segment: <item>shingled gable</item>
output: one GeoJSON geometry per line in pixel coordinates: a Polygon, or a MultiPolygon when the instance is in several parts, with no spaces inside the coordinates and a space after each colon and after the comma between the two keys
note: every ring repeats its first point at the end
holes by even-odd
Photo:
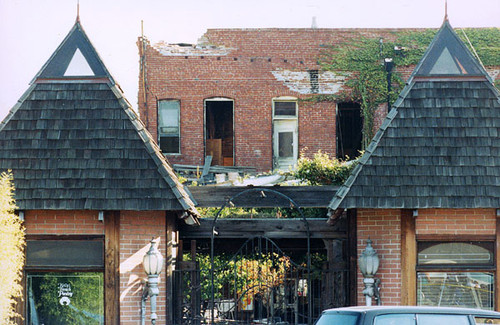
{"type": "Polygon", "coordinates": [[[101,60],[77,21],[67,37],[37,75],[29,88],[0,125],[0,171],[11,169],[14,175],[16,203],[20,210],[41,209],[136,210],[184,210],[196,216],[197,212],[192,201],[152,138],[126,100],[106,69],[101,60]],[[93,76],[63,76],[78,48],[93,72],[93,76]]]}
{"type": "Polygon", "coordinates": [[[487,74],[456,35],[449,23],[445,21],[373,140],[350,177],[339,189],[329,206],[332,211],[341,208],[500,208],[500,95],[487,74]]]}

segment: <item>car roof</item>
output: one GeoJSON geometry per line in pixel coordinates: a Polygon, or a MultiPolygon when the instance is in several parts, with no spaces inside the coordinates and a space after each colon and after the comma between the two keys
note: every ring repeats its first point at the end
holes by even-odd
{"type": "Polygon", "coordinates": [[[446,314],[469,314],[481,316],[493,316],[500,317],[500,312],[478,309],[465,308],[445,307],[416,306],[356,306],[354,307],[344,307],[325,310],[324,313],[331,314],[336,313],[351,312],[375,315],[379,314],[396,313],[423,313],[446,314]]]}

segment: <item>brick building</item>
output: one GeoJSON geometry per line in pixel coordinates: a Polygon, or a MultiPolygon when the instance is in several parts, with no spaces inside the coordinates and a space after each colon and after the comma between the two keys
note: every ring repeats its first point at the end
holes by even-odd
{"type": "MultiPolygon", "coordinates": [[[[500,242],[500,144],[499,140],[500,120],[500,93],[480,63],[475,59],[446,20],[410,78],[407,86],[403,91],[349,179],[337,192],[329,207],[338,213],[345,208],[352,218],[356,218],[358,255],[365,249],[367,239],[371,239],[381,261],[378,276],[381,280],[381,297],[383,305],[426,305],[471,307],[500,310],[500,270],[498,246],[500,242]]],[[[358,303],[363,304],[363,276],[358,272],[358,303]]]]}
{"type": "MultiPolygon", "coordinates": [[[[205,156],[212,155],[214,165],[254,166],[260,171],[289,168],[303,151],[310,157],[319,150],[334,156],[346,156],[355,157],[361,148],[361,134],[362,122],[359,104],[352,102],[305,102],[300,100],[316,95],[335,95],[344,89],[344,76],[319,69],[318,60],[325,46],[335,46],[353,38],[364,37],[394,41],[398,33],[411,30],[391,29],[209,29],[200,39],[197,45],[159,43],[152,46],[146,38],[139,39],[138,46],[141,59],[138,104],[141,118],[171,163],[203,165],[205,156]]],[[[380,107],[375,116],[375,129],[379,127],[387,112],[386,108],[380,107]]],[[[410,66],[396,67],[404,78],[408,78],[414,67],[410,66]]]]}
{"type": "Polygon", "coordinates": [[[77,20],[68,35],[36,76],[28,89],[0,126],[0,171],[13,170],[16,203],[26,230],[26,262],[23,281],[25,292],[23,302],[18,304],[19,312],[25,319],[18,324],[138,324],[144,275],[142,268],[142,259],[148,248],[150,240],[154,237],[167,261],[165,271],[161,276],[158,304],[158,324],[167,324],[172,301],[169,281],[176,253],[177,222],[197,223],[197,213],[193,203],[159,150],[156,144],[126,100],[118,86],[106,68],[77,20]]]}

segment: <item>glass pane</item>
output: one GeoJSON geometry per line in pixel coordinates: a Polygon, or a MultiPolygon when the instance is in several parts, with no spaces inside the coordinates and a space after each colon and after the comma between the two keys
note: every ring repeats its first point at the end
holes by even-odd
{"type": "Polygon", "coordinates": [[[388,314],[384,315],[376,316],[374,321],[374,325],[415,325],[415,315],[413,314],[388,314]]]}
{"type": "Polygon", "coordinates": [[[26,266],[31,267],[68,267],[89,268],[104,267],[103,241],[49,240],[28,240],[26,250],[26,266]]]}
{"type": "Polygon", "coordinates": [[[289,157],[293,157],[293,132],[279,132],[279,157],[283,157],[284,158],[289,157]]]}
{"type": "Polygon", "coordinates": [[[494,280],[493,273],[481,272],[418,272],[417,277],[417,305],[456,307],[465,307],[492,310],[494,305],[494,280]]]}
{"type": "Polygon", "coordinates": [[[275,116],[296,116],[296,102],[288,101],[278,102],[280,101],[275,101],[274,104],[274,112],[275,116]]]}
{"type": "Polygon", "coordinates": [[[174,134],[178,134],[179,118],[179,111],[180,105],[179,101],[159,101],[159,123],[160,133],[170,133],[174,132],[174,134]]]}
{"type": "Polygon", "coordinates": [[[475,317],[475,323],[478,325],[496,324],[500,324],[500,318],[482,317],[475,317]]]}
{"type": "Polygon", "coordinates": [[[467,315],[453,315],[431,314],[417,314],[418,325],[431,325],[442,324],[465,325],[470,325],[469,320],[467,315]]]}
{"type": "Polygon", "coordinates": [[[342,314],[338,313],[340,314],[323,314],[320,318],[315,325],[356,325],[359,317],[358,315],[348,314],[342,314]]]}
{"type": "Polygon", "coordinates": [[[449,264],[453,265],[458,264],[479,264],[483,265],[486,264],[493,265],[493,255],[492,251],[482,246],[468,243],[453,242],[451,243],[439,243],[423,249],[421,249],[418,255],[418,265],[431,264],[449,264]]]}
{"type": "Polygon", "coordinates": [[[73,325],[88,324],[93,325],[104,324],[103,273],[92,272],[84,273],[71,272],[73,273],[32,273],[27,276],[28,285],[27,310],[27,323],[35,325],[49,324],[52,325],[73,325]]]}

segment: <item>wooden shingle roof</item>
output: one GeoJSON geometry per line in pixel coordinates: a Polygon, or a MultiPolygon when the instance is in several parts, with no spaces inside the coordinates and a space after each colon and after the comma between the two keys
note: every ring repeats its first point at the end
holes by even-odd
{"type": "MultiPolygon", "coordinates": [[[[22,210],[42,209],[135,210],[172,210],[187,211],[196,216],[197,212],[192,201],[154,141],[111,78],[101,75],[65,78],[58,75],[51,77],[45,74],[43,68],[30,87],[0,125],[0,171],[11,169],[14,175],[16,205],[22,210]]],[[[74,48],[91,46],[78,23],[64,41],[74,39],[72,33],[80,34],[74,48]]],[[[58,60],[65,57],[56,52],[44,67],[57,67],[58,60]]],[[[65,48],[63,44],[58,50],[65,48]]]]}
{"type": "Polygon", "coordinates": [[[445,22],[405,88],[350,177],[336,194],[329,205],[329,209],[346,208],[496,208],[500,207],[500,94],[479,64],[468,61],[459,69],[460,63],[472,57],[465,46],[453,42],[462,42],[456,37],[438,37],[444,34],[455,35],[449,23],[445,22]],[[435,48],[445,49],[450,48],[456,49],[440,61],[441,54],[436,54],[435,48]],[[431,73],[436,65],[440,67],[437,73],[431,73]],[[446,66],[454,68],[440,70],[446,66]]]}

